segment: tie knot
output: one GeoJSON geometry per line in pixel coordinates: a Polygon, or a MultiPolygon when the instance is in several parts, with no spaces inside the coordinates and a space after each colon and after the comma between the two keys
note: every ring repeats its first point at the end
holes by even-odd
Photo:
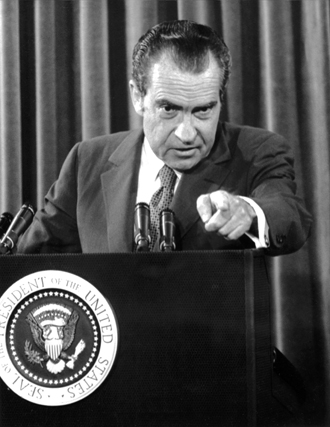
{"type": "Polygon", "coordinates": [[[174,188],[174,186],[176,179],[176,175],[173,169],[166,165],[166,164],[160,169],[159,174],[159,175],[161,183],[162,186],[167,188],[170,189],[174,188]]]}

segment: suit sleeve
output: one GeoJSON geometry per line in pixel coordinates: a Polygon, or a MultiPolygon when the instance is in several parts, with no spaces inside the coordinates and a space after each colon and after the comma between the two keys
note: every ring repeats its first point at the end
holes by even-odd
{"type": "Polygon", "coordinates": [[[77,195],[77,160],[79,144],[76,144],[71,151],[65,161],[61,170],[58,180],[54,183],[45,197],[45,203],[44,208],[38,211],[35,216],[31,225],[20,239],[18,244],[17,253],[61,253],[82,252],[81,247],[78,230],[76,217],[77,195]]]}
{"type": "Polygon", "coordinates": [[[296,187],[293,164],[293,158],[290,146],[285,139],[277,135],[273,134],[262,144],[258,148],[255,152],[249,174],[248,182],[250,182],[250,192],[249,196],[261,207],[265,215],[269,228],[270,248],[266,251],[271,255],[276,255],[293,252],[301,248],[309,236],[312,222],[311,216],[304,207],[304,203],[296,193],[296,187]]]}

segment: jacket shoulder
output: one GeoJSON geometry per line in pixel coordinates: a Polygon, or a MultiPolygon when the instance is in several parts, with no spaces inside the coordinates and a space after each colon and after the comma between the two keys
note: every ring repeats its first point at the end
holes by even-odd
{"type": "Polygon", "coordinates": [[[135,142],[141,138],[143,138],[143,134],[142,130],[134,130],[132,131],[128,131],[105,135],[100,136],[77,143],[73,149],[77,157],[77,161],[80,169],[84,168],[86,171],[106,164],[111,156],[118,148],[122,144],[129,144],[135,142]]]}
{"type": "Polygon", "coordinates": [[[270,155],[276,155],[280,153],[284,154],[285,153],[291,157],[292,155],[292,148],[288,141],[282,136],[266,129],[249,126],[245,126],[228,123],[223,123],[223,133],[232,152],[238,149],[246,159],[252,159],[258,152],[261,156],[265,151],[270,155]]]}
{"type": "Polygon", "coordinates": [[[257,140],[261,142],[261,141],[265,141],[270,138],[279,139],[285,139],[280,135],[278,134],[263,128],[256,127],[244,125],[239,125],[227,122],[222,124],[224,134],[230,139],[236,138],[240,141],[253,141],[257,140]]]}
{"type": "Polygon", "coordinates": [[[142,130],[134,130],[132,131],[126,131],[105,135],[95,137],[91,139],[82,141],[78,143],[78,149],[81,153],[93,155],[95,153],[100,154],[100,151],[106,155],[110,156],[125,139],[137,137],[138,139],[141,134],[142,130]]]}

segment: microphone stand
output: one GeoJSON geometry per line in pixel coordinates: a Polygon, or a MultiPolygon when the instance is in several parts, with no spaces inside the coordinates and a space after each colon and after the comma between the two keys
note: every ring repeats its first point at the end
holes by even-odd
{"type": "Polygon", "coordinates": [[[175,216],[173,211],[169,209],[164,209],[160,214],[160,236],[159,247],[160,251],[164,252],[168,252],[175,251],[176,247],[175,240],[175,216]]]}

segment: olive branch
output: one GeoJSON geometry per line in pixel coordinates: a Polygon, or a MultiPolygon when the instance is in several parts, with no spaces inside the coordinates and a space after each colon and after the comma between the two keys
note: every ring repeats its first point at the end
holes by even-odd
{"type": "Polygon", "coordinates": [[[25,353],[29,362],[33,364],[38,364],[42,367],[43,367],[42,362],[43,358],[40,355],[40,353],[32,349],[32,344],[27,340],[26,340],[24,349],[25,351],[25,353]]]}

